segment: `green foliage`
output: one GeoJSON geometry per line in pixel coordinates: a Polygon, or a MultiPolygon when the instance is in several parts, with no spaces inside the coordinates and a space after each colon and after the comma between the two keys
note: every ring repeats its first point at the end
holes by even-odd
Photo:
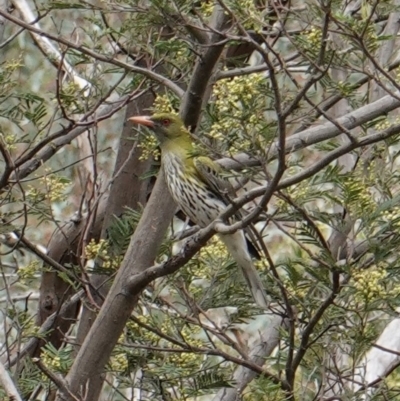
{"type": "MultiPolygon", "coordinates": [[[[241,193],[273,181],[277,168],[277,138],[285,135],[285,172],[256,226],[267,248],[257,266],[273,305],[266,315],[256,307],[234,261],[214,238],[177,273],[153,281],[140,297],[139,303],[112,353],[107,368],[108,387],[103,390],[102,398],[121,400],[131,396],[130,391],[140,391],[141,400],[176,400],[212,399],[219,390],[236,386],[232,376],[248,357],[256,340],[272,325],[270,317],[285,316],[289,325],[280,327],[278,346],[258,365],[264,369],[240,395],[245,401],[330,399],[326,377],[333,375],[338,386],[352,381],[352,375],[399,307],[400,281],[399,133],[370,146],[357,146],[370,133],[382,134],[398,126],[397,111],[373,118],[365,117],[363,125],[347,132],[337,123],[342,135],[305,147],[309,137],[301,137],[293,150],[288,144],[299,130],[340,117],[336,111],[356,109],[369,103],[379,88],[387,94],[397,89],[398,71],[388,71],[391,61],[378,59],[380,49],[394,39],[382,30],[395,6],[392,1],[361,2],[359,11],[339,0],[298,3],[266,8],[262,3],[248,0],[207,1],[177,0],[94,2],[68,2],[55,0],[36,5],[41,13],[40,29],[72,42],[71,46],[51,40],[73,72],[60,64],[57,56],[39,53],[27,31],[18,35],[17,26],[7,25],[0,69],[0,211],[3,221],[0,228],[3,313],[2,356],[7,361],[39,333],[35,323],[39,291],[48,291],[51,286],[39,288],[38,276],[49,278],[54,271],[7,235],[16,231],[36,245],[46,245],[79,209],[77,224],[84,227],[75,238],[63,238],[68,244],[58,261],[73,274],[63,272],[56,275],[74,291],[86,289],[85,306],[97,312],[88,279],[92,273],[106,275],[109,284],[119,269],[142,211],[126,209],[121,216],[114,216],[104,239],[92,239],[101,202],[117,172],[111,173],[124,116],[116,110],[98,119],[99,112],[117,104],[121,96],[132,96],[138,111],[146,114],[154,110],[178,112],[187,98],[171,91],[172,84],[192,91],[193,104],[184,106],[195,116],[197,99],[203,106],[201,118],[193,129],[197,154],[237,158],[237,153],[246,153],[253,160],[239,172],[249,181],[240,186],[241,193]],[[226,25],[219,33],[210,28],[217,5],[225,8],[226,25]],[[317,164],[349,142],[356,149],[322,166],[317,164]],[[208,80],[207,63],[221,46],[225,46],[208,80]],[[151,109],[143,111],[144,97],[157,95],[151,109]],[[195,86],[191,79],[196,66],[204,67],[195,86]],[[83,130],[78,143],[66,139],[75,130],[83,130]],[[170,85],[148,78],[149,73],[161,75],[170,85]],[[343,357],[343,366],[332,366],[334,356],[343,357]],[[291,379],[289,366],[300,355],[291,379]],[[262,51],[247,61],[255,47],[262,51]],[[241,57],[240,53],[249,44],[252,49],[241,57]],[[84,127],[94,118],[90,131],[84,127]],[[2,176],[11,167],[11,176],[2,176]]],[[[33,400],[35,388],[41,388],[37,399],[45,399],[52,383],[28,357],[10,369],[24,398],[33,400]]],[[[65,334],[60,349],[43,336],[42,361],[50,371],[65,376],[72,365],[76,325],[65,334]]],[[[152,178],[159,170],[159,151],[154,137],[134,132],[132,138],[134,157],[139,149],[141,163],[155,162],[140,178],[152,178]]],[[[165,238],[153,263],[163,263],[179,251],[184,242],[165,238]]],[[[376,400],[396,397],[397,377],[373,387],[376,400]]],[[[58,311],[67,296],[65,291],[56,300],[40,298],[40,307],[58,311]]],[[[340,397],[353,400],[360,396],[347,385],[340,397]]],[[[172,231],[176,235],[185,225],[175,219],[172,231]]],[[[48,332],[55,336],[63,330],[58,323],[48,332]]],[[[233,182],[240,173],[227,173],[233,182]]],[[[399,45],[393,41],[395,55],[399,45]]]]}
{"type": "Polygon", "coordinates": [[[48,343],[44,347],[41,358],[42,361],[50,371],[54,372],[63,373],[67,373],[73,361],[72,356],[73,348],[69,345],[59,349],[56,349],[53,345],[48,343]]]}
{"type": "Polygon", "coordinates": [[[127,207],[121,217],[115,217],[112,223],[107,231],[107,238],[114,254],[119,255],[124,254],[129,244],[129,240],[133,233],[140,218],[141,212],[128,208],[127,207]]]}

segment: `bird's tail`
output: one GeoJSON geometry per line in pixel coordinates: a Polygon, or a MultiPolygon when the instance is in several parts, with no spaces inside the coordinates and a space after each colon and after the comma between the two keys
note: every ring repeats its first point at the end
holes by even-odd
{"type": "Polygon", "coordinates": [[[243,231],[240,230],[232,234],[220,234],[220,239],[226,246],[232,256],[240,267],[254,299],[258,306],[264,309],[268,308],[270,301],[265,291],[263,284],[247,250],[246,240],[243,231]]]}

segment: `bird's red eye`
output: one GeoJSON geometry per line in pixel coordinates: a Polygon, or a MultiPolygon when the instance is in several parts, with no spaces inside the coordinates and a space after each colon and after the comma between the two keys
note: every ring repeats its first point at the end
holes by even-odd
{"type": "Polygon", "coordinates": [[[164,119],[162,122],[164,126],[169,126],[170,124],[170,120],[168,119],[164,119]]]}

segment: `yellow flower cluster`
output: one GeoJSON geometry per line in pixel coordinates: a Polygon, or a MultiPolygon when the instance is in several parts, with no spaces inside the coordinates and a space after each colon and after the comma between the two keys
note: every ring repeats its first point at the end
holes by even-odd
{"type": "Polygon", "coordinates": [[[177,115],[172,104],[171,99],[167,96],[169,95],[158,95],[155,100],[152,109],[155,111],[165,113],[169,113],[177,115]]]}
{"type": "MultiPolygon", "coordinates": [[[[199,365],[203,359],[202,356],[194,353],[184,353],[179,352],[175,353],[167,353],[167,361],[177,365],[181,368],[190,367],[194,365],[194,364],[199,365]]],[[[204,346],[203,342],[199,339],[196,339],[195,336],[199,334],[200,330],[198,326],[193,325],[187,326],[186,324],[180,332],[180,336],[187,345],[191,347],[200,347],[204,346]]],[[[173,349],[177,346],[173,345],[173,349]]],[[[181,349],[178,346],[177,349],[181,349]]]]}
{"type": "Polygon", "coordinates": [[[394,206],[391,211],[387,210],[386,210],[383,212],[383,216],[387,221],[391,221],[395,227],[400,227],[400,206],[394,206]]]}
{"type": "Polygon", "coordinates": [[[388,120],[389,119],[385,119],[385,120],[379,122],[375,125],[375,129],[378,131],[383,131],[388,128],[392,125],[388,120]]]}
{"type": "Polygon", "coordinates": [[[112,371],[117,372],[125,372],[128,367],[128,361],[127,354],[125,353],[119,353],[115,355],[113,355],[110,359],[110,367],[112,371]]]}
{"type": "Polygon", "coordinates": [[[310,289],[310,284],[305,282],[302,282],[300,286],[299,284],[295,285],[290,279],[285,279],[283,282],[285,288],[288,293],[288,294],[292,300],[298,300],[302,301],[303,300],[308,296],[310,289]]]}
{"type": "Polygon", "coordinates": [[[301,48],[304,52],[313,54],[313,55],[317,54],[320,50],[322,43],[322,31],[320,27],[314,26],[309,29],[305,29],[302,34],[297,36],[294,40],[297,45],[297,47],[301,48]]]}
{"type": "MultiPolygon", "coordinates": [[[[229,254],[225,246],[217,237],[213,237],[206,246],[201,249],[197,255],[196,258],[199,262],[195,269],[191,274],[192,279],[211,279],[213,275],[213,266],[219,266],[225,262],[229,258],[229,254]]],[[[201,293],[202,289],[197,286],[195,282],[189,286],[190,293],[195,296],[201,293]]]]}
{"type": "Polygon", "coordinates": [[[97,259],[102,261],[101,267],[104,269],[114,270],[118,269],[122,261],[122,256],[117,257],[109,255],[109,248],[110,246],[106,239],[102,239],[97,243],[93,238],[85,248],[86,259],[97,259]]]}
{"type": "Polygon", "coordinates": [[[355,300],[359,302],[369,302],[377,300],[384,300],[398,297],[400,293],[400,286],[395,286],[394,288],[390,289],[385,288],[383,281],[387,276],[387,271],[382,265],[378,265],[375,270],[370,270],[372,269],[358,271],[353,274],[354,283],[354,287],[357,291],[355,295],[355,300]]]}
{"type": "Polygon", "coordinates": [[[214,236],[209,242],[206,246],[201,249],[198,254],[198,260],[210,260],[218,262],[227,258],[229,254],[225,246],[218,238],[214,236]]]}
{"type": "Polygon", "coordinates": [[[261,106],[258,113],[254,103],[258,98],[260,86],[264,79],[262,74],[253,74],[248,76],[239,76],[232,79],[218,81],[215,85],[213,91],[215,99],[214,108],[217,121],[211,127],[209,133],[210,137],[219,141],[225,141],[230,139],[233,143],[230,150],[234,152],[242,150],[248,150],[251,146],[253,139],[251,135],[244,136],[244,132],[257,132],[256,127],[263,118],[261,106]],[[240,138],[240,142],[232,137],[233,134],[240,138]],[[251,115],[249,116],[249,110],[251,110],[251,115]]]}
{"type": "Polygon", "coordinates": [[[194,347],[201,347],[203,344],[201,340],[193,338],[195,337],[193,336],[197,336],[200,332],[201,331],[199,326],[195,325],[185,325],[181,331],[180,333],[184,340],[186,344],[187,344],[194,347]]]}
{"type": "Polygon", "coordinates": [[[19,278],[20,278],[21,282],[26,283],[32,281],[37,273],[40,272],[42,264],[37,260],[32,260],[29,264],[23,267],[18,269],[17,273],[19,278]]]}
{"type": "Polygon", "coordinates": [[[320,28],[314,27],[312,29],[305,33],[305,37],[310,46],[315,48],[316,47],[318,48],[321,44],[322,36],[322,32],[320,28]]]}
{"type": "Polygon", "coordinates": [[[34,187],[30,185],[28,188],[27,196],[32,199],[37,199],[44,195],[46,199],[52,202],[60,202],[66,199],[66,191],[70,183],[63,178],[58,176],[55,174],[50,173],[42,177],[39,181],[42,187],[44,185],[44,193],[34,187]]]}
{"type": "Polygon", "coordinates": [[[6,146],[9,151],[12,151],[16,149],[17,137],[16,135],[11,134],[5,135],[2,133],[0,134],[3,138],[4,142],[6,146]]]}
{"type": "Polygon", "coordinates": [[[175,364],[181,368],[187,368],[192,366],[196,364],[200,365],[203,359],[202,355],[197,354],[189,352],[182,353],[182,352],[173,353],[171,352],[168,356],[168,361],[173,364],[175,364]]]}
{"type": "MultiPolygon", "coordinates": [[[[239,102],[247,100],[251,100],[254,96],[258,94],[259,86],[264,80],[262,72],[257,74],[247,75],[241,76],[237,76],[231,79],[220,80],[215,84],[213,92],[217,99],[216,104],[220,112],[230,111],[230,109],[237,109],[238,103],[239,102]]],[[[240,112],[237,116],[241,116],[240,112]]]]}
{"type": "Polygon", "coordinates": [[[45,349],[41,354],[40,360],[41,358],[41,360],[50,370],[58,372],[62,372],[63,371],[60,356],[51,354],[45,349]]]}
{"type": "Polygon", "coordinates": [[[48,199],[52,202],[63,201],[66,197],[65,192],[68,187],[69,183],[60,181],[60,178],[53,174],[43,177],[42,181],[45,186],[48,199]]]}
{"type": "Polygon", "coordinates": [[[265,271],[267,270],[269,265],[267,260],[266,258],[262,258],[262,259],[254,261],[254,264],[257,269],[257,270],[261,271],[265,271]]]}
{"type": "Polygon", "coordinates": [[[33,337],[37,337],[40,336],[39,331],[40,331],[40,327],[35,324],[34,320],[28,320],[24,325],[24,329],[23,333],[25,338],[33,337]]]}
{"type": "Polygon", "coordinates": [[[85,249],[86,258],[89,259],[95,259],[101,252],[107,248],[108,248],[108,244],[106,240],[105,239],[101,239],[97,244],[94,239],[90,239],[92,240],[87,245],[85,249]]]}
{"type": "Polygon", "coordinates": [[[137,146],[141,148],[142,152],[139,158],[139,160],[143,161],[148,159],[148,158],[152,157],[156,160],[159,160],[160,156],[160,151],[158,147],[158,142],[154,135],[147,133],[145,133],[141,141],[137,146]]]}
{"type": "Polygon", "coordinates": [[[206,18],[210,17],[212,15],[214,8],[214,2],[212,1],[202,1],[200,5],[199,10],[203,17],[206,18]]]}
{"type": "MultiPolygon", "coordinates": [[[[176,348],[177,352],[169,352],[156,351],[152,353],[153,362],[157,365],[151,365],[152,372],[156,372],[160,362],[163,366],[168,363],[179,367],[179,373],[183,369],[198,369],[204,359],[202,355],[191,352],[179,352],[182,348],[176,344],[172,344],[163,338],[152,332],[142,328],[134,322],[131,321],[127,323],[127,328],[133,332],[136,338],[140,337],[141,341],[145,341],[146,345],[150,345],[169,348],[176,348]]],[[[198,325],[186,325],[181,329],[181,324],[177,325],[169,315],[165,315],[160,325],[159,316],[157,317],[157,324],[151,315],[142,315],[137,318],[142,322],[152,326],[156,325],[157,329],[163,333],[180,341],[185,343],[189,347],[201,347],[205,345],[198,337],[201,330],[198,325]]],[[[122,370],[125,366],[123,357],[120,356],[121,361],[114,362],[113,368],[122,370]]],[[[164,375],[164,368],[161,374],[164,375]]]]}

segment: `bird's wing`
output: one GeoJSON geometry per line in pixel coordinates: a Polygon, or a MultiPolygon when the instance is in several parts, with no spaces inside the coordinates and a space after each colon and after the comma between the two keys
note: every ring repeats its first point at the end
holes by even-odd
{"type": "Polygon", "coordinates": [[[220,165],[215,162],[207,157],[200,156],[193,159],[194,165],[198,174],[200,179],[207,184],[210,190],[220,198],[228,205],[232,202],[229,201],[235,197],[235,192],[233,187],[227,178],[222,175],[223,171],[220,165]]]}
{"type": "MultiPolygon", "coordinates": [[[[227,205],[232,204],[232,201],[235,197],[235,192],[234,188],[229,181],[227,177],[224,176],[222,167],[211,159],[207,157],[197,157],[192,160],[200,179],[205,182],[209,189],[220,199],[227,205]]],[[[250,226],[245,229],[249,253],[258,259],[260,259],[261,250],[257,244],[257,239],[251,226],[250,226]]],[[[242,220],[243,216],[241,210],[237,210],[235,214],[236,219],[242,220]]]]}

